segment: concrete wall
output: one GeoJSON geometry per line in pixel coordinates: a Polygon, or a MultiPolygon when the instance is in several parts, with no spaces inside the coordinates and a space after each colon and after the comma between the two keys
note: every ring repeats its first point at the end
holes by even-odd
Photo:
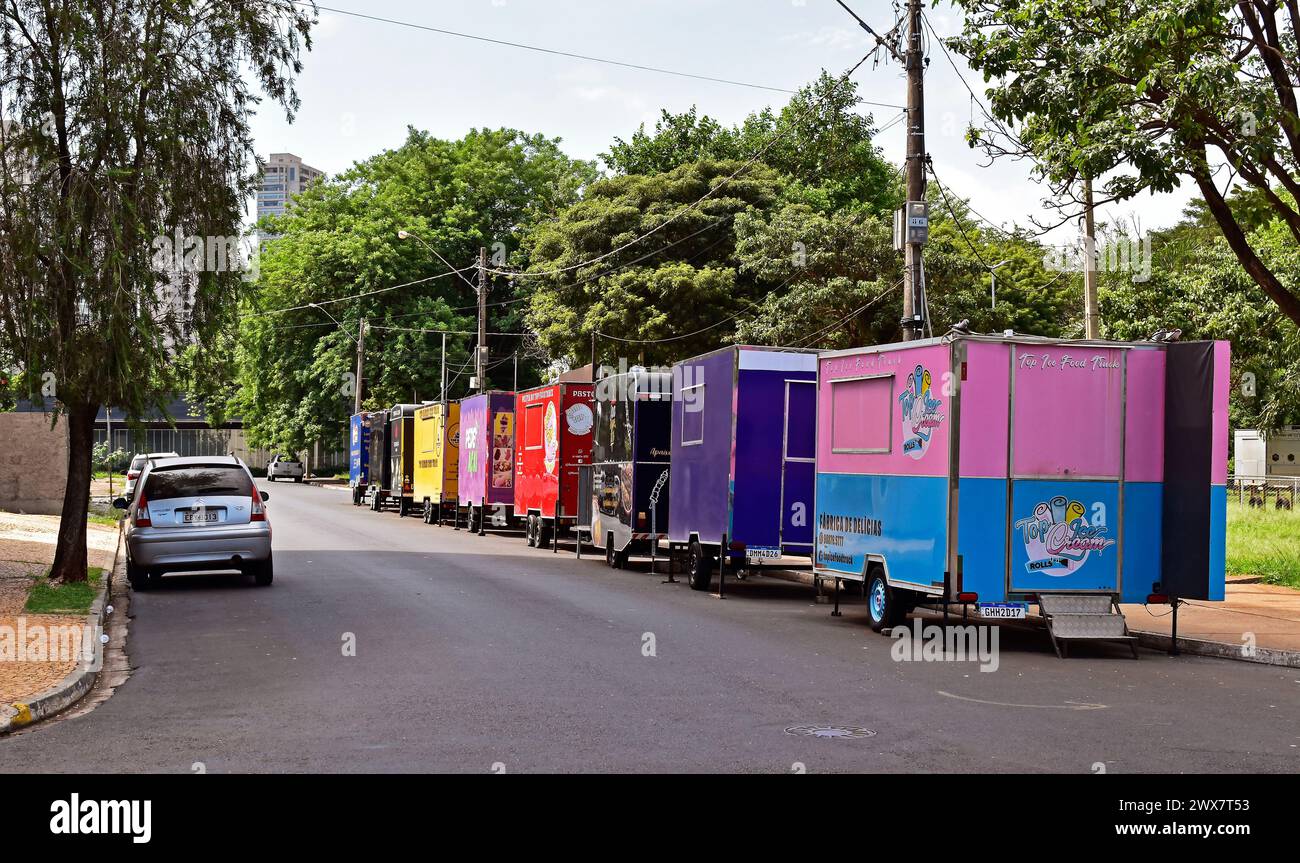
{"type": "Polygon", "coordinates": [[[68,443],[66,421],[62,419],[52,429],[50,415],[39,413],[0,413],[0,509],[18,512],[45,514],[58,514],[61,510],[66,479],[68,443]]]}

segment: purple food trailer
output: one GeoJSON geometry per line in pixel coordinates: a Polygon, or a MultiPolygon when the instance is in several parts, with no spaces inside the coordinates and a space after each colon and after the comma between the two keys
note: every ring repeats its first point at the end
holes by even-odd
{"type": "Polygon", "coordinates": [[[1030,602],[1038,603],[1057,651],[1075,638],[1129,639],[1116,603],[1182,599],[1221,600],[1224,596],[1229,357],[1227,342],[1103,342],[953,333],[943,338],[825,353],[819,358],[815,578],[866,582],[870,623],[877,630],[893,625],[918,603],[973,606],[981,618],[1024,617],[1030,602]]]}
{"type": "Polygon", "coordinates": [[[785,555],[812,557],[817,355],[813,352],[735,345],[677,363],[673,370],[676,393],[672,408],[672,420],[669,542],[672,549],[685,552],[692,589],[707,590],[722,552],[751,568],[780,563],[785,555]]]}
{"type": "Polygon", "coordinates": [[[514,410],[515,392],[491,391],[460,400],[460,444],[458,470],[458,492],[460,506],[468,509],[469,530],[482,534],[488,521],[499,527],[509,527],[513,519],[515,456],[514,410]]]}

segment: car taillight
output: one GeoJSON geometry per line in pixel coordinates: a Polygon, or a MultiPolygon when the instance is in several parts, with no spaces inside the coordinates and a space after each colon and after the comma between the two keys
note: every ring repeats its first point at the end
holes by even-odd
{"type": "Polygon", "coordinates": [[[152,522],[149,513],[148,506],[148,502],[143,493],[137,505],[134,521],[135,527],[152,527],[152,522]]]}
{"type": "Polygon", "coordinates": [[[251,501],[252,501],[250,521],[266,521],[265,508],[259,492],[254,485],[251,501]]]}
{"type": "Polygon", "coordinates": [[[127,471],[127,478],[133,480],[138,479],[139,475],[139,471],[127,471]]]}

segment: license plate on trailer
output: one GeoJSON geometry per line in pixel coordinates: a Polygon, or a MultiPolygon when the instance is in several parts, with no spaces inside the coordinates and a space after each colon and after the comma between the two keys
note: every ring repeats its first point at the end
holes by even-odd
{"type": "Polygon", "coordinates": [[[746,549],[746,562],[756,564],[765,561],[778,560],[781,556],[781,552],[779,548],[750,548],[746,549]]]}
{"type": "Polygon", "coordinates": [[[218,513],[214,511],[189,511],[182,514],[183,523],[218,523],[218,513]]]}
{"type": "Polygon", "coordinates": [[[980,616],[995,619],[1026,619],[1029,603],[977,603],[980,616]]]}

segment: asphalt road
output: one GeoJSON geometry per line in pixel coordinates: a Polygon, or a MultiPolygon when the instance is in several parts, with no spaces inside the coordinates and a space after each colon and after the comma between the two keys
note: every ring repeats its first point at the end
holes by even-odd
{"type": "Polygon", "coordinates": [[[1300,772],[1300,670],[1146,652],[1135,662],[1124,649],[1076,649],[1076,657],[1059,661],[1042,633],[1002,632],[998,670],[985,673],[971,662],[895,662],[889,638],[869,632],[860,601],[836,619],[804,587],[767,578],[728,584],[728,599],[719,600],[638,569],[614,572],[597,559],[529,549],[518,535],[477,537],[351,506],[348,493],[279,483],[269,486],[276,564],[276,585],[262,590],[235,576],[170,576],[156,590],[135,594],[129,646],[133,675],[92,712],[0,739],[0,771],[194,771],[272,771],[748,771],[1016,771],[1105,772],[1300,772]],[[826,739],[788,733],[791,727],[823,724],[869,728],[875,736],[826,739]],[[355,656],[343,655],[348,636],[355,637],[355,656]],[[643,655],[648,633],[656,655],[643,655]]]}

